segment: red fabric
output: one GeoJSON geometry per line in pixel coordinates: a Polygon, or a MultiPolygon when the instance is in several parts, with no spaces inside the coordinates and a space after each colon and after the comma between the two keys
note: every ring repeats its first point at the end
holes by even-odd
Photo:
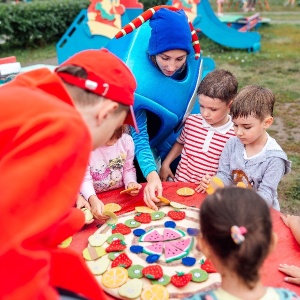
{"type": "Polygon", "coordinates": [[[91,137],[79,113],[75,110],[68,94],[57,75],[46,69],[41,69],[19,75],[16,79],[0,87],[0,102],[0,179],[1,201],[0,250],[1,281],[0,298],[12,300],[27,299],[57,299],[58,297],[53,285],[86,295],[92,299],[101,299],[103,294],[96,282],[77,253],[63,249],[57,249],[57,245],[82,227],[84,220],[83,212],[73,207],[86,167],[91,149],[91,137]],[[73,269],[66,268],[75,261],[77,265],[76,275],[73,269]]]}
{"type": "MultiPolygon", "coordinates": [[[[300,266],[300,248],[290,231],[283,223],[277,210],[271,209],[274,229],[278,236],[278,244],[273,253],[271,253],[265,262],[262,269],[262,280],[265,285],[290,289],[300,295],[300,286],[295,285],[284,282],[285,275],[278,271],[278,264],[283,263],[292,264],[300,266]]],[[[122,210],[116,214],[122,214],[133,210],[135,206],[145,205],[143,201],[143,191],[141,190],[138,196],[133,197],[126,194],[120,195],[121,189],[100,193],[98,196],[105,204],[112,202],[120,204],[122,206],[122,210]]],[[[182,203],[191,206],[200,207],[206,195],[195,193],[194,195],[187,197],[178,196],[175,191],[181,187],[190,187],[194,188],[196,185],[191,183],[169,182],[163,182],[163,196],[170,200],[182,203]]],[[[86,226],[79,232],[74,235],[70,248],[80,253],[81,254],[83,249],[88,245],[88,237],[95,232],[101,223],[97,221],[86,226]]],[[[116,299],[108,295],[107,295],[107,299],[116,299]]]]}

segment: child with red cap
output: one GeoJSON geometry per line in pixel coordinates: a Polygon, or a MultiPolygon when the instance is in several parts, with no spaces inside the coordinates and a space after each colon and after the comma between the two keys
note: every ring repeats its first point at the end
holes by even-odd
{"type": "Polygon", "coordinates": [[[106,299],[94,277],[89,271],[81,257],[67,249],[60,249],[58,245],[81,228],[84,223],[84,216],[81,211],[73,207],[88,161],[91,150],[107,142],[116,128],[125,122],[135,127],[135,120],[132,108],[136,86],[136,82],[131,72],[121,60],[105,49],[83,51],[73,56],[52,72],[44,68],[20,74],[12,81],[0,87],[1,96],[0,103],[0,154],[1,222],[0,231],[1,299],[60,299],[59,293],[72,295],[70,299],[77,299],[77,295],[91,299],[106,299]]]}

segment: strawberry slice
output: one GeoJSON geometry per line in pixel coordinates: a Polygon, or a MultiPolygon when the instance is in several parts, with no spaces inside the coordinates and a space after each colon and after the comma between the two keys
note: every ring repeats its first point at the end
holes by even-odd
{"type": "Polygon", "coordinates": [[[163,277],[163,271],[160,265],[151,265],[142,269],[142,275],[150,279],[158,279],[162,277],[163,277]]]}
{"type": "Polygon", "coordinates": [[[192,278],[192,274],[188,273],[180,272],[175,272],[178,274],[173,275],[171,278],[171,282],[174,286],[178,287],[182,287],[186,285],[190,282],[192,278]]]}
{"type": "Polygon", "coordinates": [[[151,215],[148,213],[140,213],[138,214],[133,218],[137,221],[141,223],[150,223],[152,220],[151,215]]]}
{"type": "Polygon", "coordinates": [[[107,253],[110,252],[118,252],[124,250],[126,247],[126,243],[124,241],[120,240],[115,240],[105,249],[107,253]]]}
{"type": "Polygon", "coordinates": [[[122,253],[118,256],[117,256],[115,260],[114,259],[111,265],[112,268],[117,267],[129,268],[132,264],[132,260],[128,257],[126,253],[122,253]]]}
{"type": "Polygon", "coordinates": [[[208,273],[217,273],[217,271],[213,265],[212,262],[207,259],[204,261],[203,259],[201,262],[201,269],[206,271],[208,273]]]}
{"type": "Polygon", "coordinates": [[[172,210],[174,211],[169,211],[168,214],[169,217],[174,220],[182,220],[184,219],[186,215],[184,211],[178,211],[172,210]]]}
{"type": "Polygon", "coordinates": [[[125,235],[131,233],[131,229],[129,227],[122,223],[119,223],[115,225],[112,225],[112,234],[119,233],[125,235]]]}

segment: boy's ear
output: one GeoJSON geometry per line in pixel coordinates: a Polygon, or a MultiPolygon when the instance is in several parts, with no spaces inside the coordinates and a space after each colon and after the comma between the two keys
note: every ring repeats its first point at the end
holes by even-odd
{"type": "Polygon", "coordinates": [[[277,245],[278,241],[278,236],[273,230],[272,232],[271,241],[269,251],[269,253],[273,252],[277,245]]]}
{"type": "Polygon", "coordinates": [[[110,116],[114,113],[119,106],[120,105],[116,102],[108,100],[104,100],[103,102],[99,103],[100,105],[97,106],[97,110],[96,114],[97,120],[97,125],[99,125],[110,116]]]}
{"type": "Polygon", "coordinates": [[[265,129],[269,128],[272,124],[274,119],[272,116],[270,116],[266,118],[265,117],[264,124],[265,129]]]}

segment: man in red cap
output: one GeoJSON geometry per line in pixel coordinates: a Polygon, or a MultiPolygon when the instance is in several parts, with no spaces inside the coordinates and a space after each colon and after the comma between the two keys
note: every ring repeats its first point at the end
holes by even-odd
{"type": "Polygon", "coordinates": [[[58,248],[57,245],[80,229],[84,223],[84,215],[79,209],[73,208],[88,161],[91,150],[107,142],[116,128],[125,122],[136,127],[135,119],[132,108],[136,83],[132,73],[121,60],[105,49],[99,50],[86,50],[76,54],[57,68],[54,73],[46,69],[40,69],[18,75],[14,80],[0,87],[0,179],[1,201],[0,256],[1,299],[59,299],[65,291],[76,299],[77,295],[90,299],[105,299],[105,296],[81,257],[67,249],[58,248]]]}

